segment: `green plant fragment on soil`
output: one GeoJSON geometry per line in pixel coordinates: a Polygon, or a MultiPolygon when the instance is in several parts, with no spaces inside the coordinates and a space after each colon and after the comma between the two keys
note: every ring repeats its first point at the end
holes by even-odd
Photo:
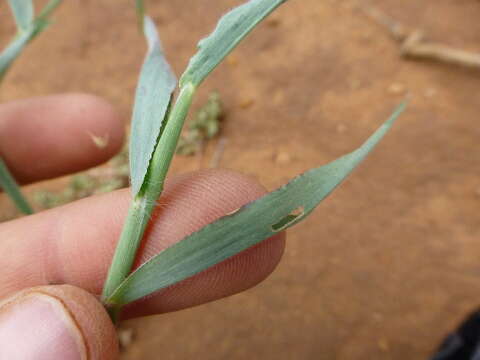
{"type": "Polygon", "coordinates": [[[201,151],[203,145],[208,141],[212,139],[219,134],[221,119],[223,116],[223,109],[219,94],[216,92],[212,92],[207,101],[197,112],[193,120],[191,120],[185,133],[180,139],[176,150],[177,154],[188,156],[194,155],[201,151]]]}

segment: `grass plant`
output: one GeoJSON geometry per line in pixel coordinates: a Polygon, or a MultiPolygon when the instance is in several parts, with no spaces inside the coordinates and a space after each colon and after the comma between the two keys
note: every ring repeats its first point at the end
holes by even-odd
{"type": "MultiPolygon", "coordinates": [[[[139,27],[146,38],[148,49],[140,74],[135,97],[129,148],[129,160],[131,191],[131,205],[103,288],[102,301],[114,320],[118,319],[123,306],[198,273],[302,221],[341,183],[375,146],[390,128],[406,104],[400,105],[389,119],[358,149],[323,166],[307,171],[280,188],[252,202],[208,225],[153,257],[133,272],[132,267],[152,213],[161,194],[172,159],[176,151],[182,129],[197,89],[208,76],[243,39],[264,19],[288,0],[250,0],[232,10],[223,16],[212,33],[199,42],[197,52],[191,59],[185,71],[178,82],[166,58],[153,20],[145,14],[146,9],[142,0],[135,0],[139,27]]],[[[10,1],[20,32],[17,39],[23,47],[33,35],[44,29],[44,20],[33,20],[31,1],[23,0],[10,1]]],[[[201,133],[213,134],[217,131],[207,120],[197,135],[201,133]]],[[[213,100],[211,112],[217,117],[220,110],[213,100]]],[[[3,59],[3,64],[11,64],[11,56],[3,59]]],[[[15,193],[0,183],[10,195],[15,193]]],[[[51,9],[58,2],[51,1],[51,9]]]]}

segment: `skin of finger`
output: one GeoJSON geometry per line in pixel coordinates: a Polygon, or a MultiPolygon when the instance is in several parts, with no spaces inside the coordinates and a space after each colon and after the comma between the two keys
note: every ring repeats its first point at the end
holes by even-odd
{"type": "MultiPolygon", "coordinates": [[[[62,207],[0,225],[0,253],[16,255],[0,257],[0,263],[3,273],[0,283],[0,297],[27,287],[50,284],[72,284],[95,294],[100,293],[131,198],[128,189],[84,200],[62,207]]],[[[264,188],[251,178],[227,170],[208,170],[177,177],[167,183],[164,194],[160,199],[154,218],[146,233],[146,237],[138,256],[137,266],[155,254],[170,246],[196,230],[264,194],[264,188]]],[[[253,286],[269,275],[277,265],[283,253],[285,241],[284,234],[278,234],[208,270],[167,289],[128,309],[127,317],[177,310],[233,294],[253,286]]]]}
{"type": "Polygon", "coordinates": [[[84,290],[70,285],[60,285],[58,286],[43,286],[31,288],[22,291],[5,300],[0,302],[0,307],[8,309],[8,304],[14,302],[19,301],[28,296],[38,294],[50,296],[63,306],[67,317],[71,319],[76,332],[80,337],[79,341],[86,354],[86,358],[90,360],[118,360],[119,352],[118,342],[115,328],[104,308],[97,298],[84,290]]]}
{"type": "Polygon", "coordinates": [[[119,151],[123,143],[125,126],[119,115],[109,103],[98,97],[85,94],[64,94],[35,98],[7,103],[0,106],[0,154],[18,181],[22,183],[28,183],[44,179],[51,178],[79,171],[103,163],[119,151]]]}

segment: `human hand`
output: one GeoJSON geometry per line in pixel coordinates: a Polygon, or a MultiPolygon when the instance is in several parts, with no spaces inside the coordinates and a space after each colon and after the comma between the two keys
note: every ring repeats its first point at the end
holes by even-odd
{"type": "MultiPolygon", "coordinates": [[[[129,204],[129,190],[119,190],[111,193],[86,199],[27,217],[0,224],[0,359],[20,360],[75,360],[79,359],[100,360],[118,359],[118,346],[114,327],[98,299],[129,204]]],[[[113,156],[121,148],[124,127],[118,116],[109,104],[98,98],[88,95],[73,94],[52,96],[0,105],[0,153],[19,182],[28,183],[59,176],[95,166],[113,156]],[[108,138],[108,145],[101,149],[92,142],[91,134],[108,138]]],[[[136,262],[137,266],[152,256],[216,219],[263,195],[266,191],[252,179],[230,171],[211,170],[177,176],[168,181],[136,262]]],[[[123,319],[177,310],[207,302],[245,290],[260,282],[273,271],[283,253],[285,239],[283,234],[279,234],[195,276],[125,308],[123,319]]]]}

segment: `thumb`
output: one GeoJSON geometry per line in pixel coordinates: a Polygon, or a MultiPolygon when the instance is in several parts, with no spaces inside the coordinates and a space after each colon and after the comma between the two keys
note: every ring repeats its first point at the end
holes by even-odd
{"type": "Polygon", "coordinates": [[[67,285],[59,286],[45,286],[32,288],[22,291],[0,303],[0,359],[23,360],[101,360],[118,360],[118,347],[115,329],[101,303],[91,294],[79,288],[67,285]]]}

